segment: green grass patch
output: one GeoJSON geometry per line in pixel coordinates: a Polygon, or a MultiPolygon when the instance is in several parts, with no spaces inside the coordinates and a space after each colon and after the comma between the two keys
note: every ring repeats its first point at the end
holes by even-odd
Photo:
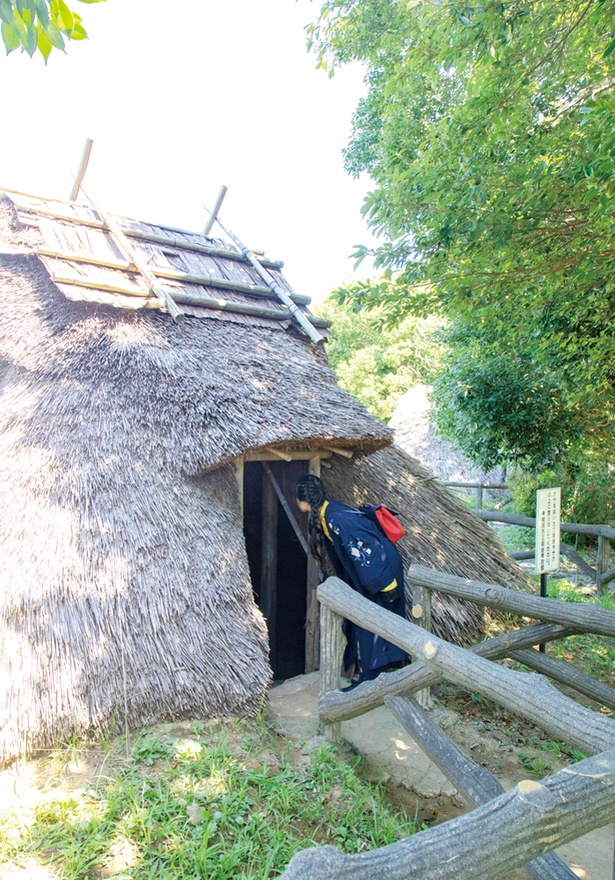
{"type": "Polygon", "coordinates": [[[317,844],[332,844],[349,853],[380,847],[416,832],[416,823],[391,808],[381,789],[360,780],[352,766],[337,756],[334,748],[323,743],[308,754],[289,753],[285,743],[261,720],[195,725],[189,737],[160,736],[145,730],[134,744],[130,758],[112,762],[113,768],[84,789],[62,798],[42,798],[28,818],[4,814],[0,839],[0,860],[18,865],[25,855],[51,867],[59,877],[76,879],[120,876],[137,879],[188,878],[271,878],[279,874],[296,851],[317,844]]]}

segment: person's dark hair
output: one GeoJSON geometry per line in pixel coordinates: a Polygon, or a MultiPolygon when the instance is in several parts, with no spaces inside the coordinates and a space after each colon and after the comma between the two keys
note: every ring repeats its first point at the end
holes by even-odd
{"type": "Polygon", "coordinates": [[[300,478],[297,485],[296,498],[310,504],[310,511],[308,523],[309,545],[313,556],[321,563],[323,554],[323,535],[319,512],[326,499],[326,494],[322,481],[314,475],[307,475],[300,478]]]}

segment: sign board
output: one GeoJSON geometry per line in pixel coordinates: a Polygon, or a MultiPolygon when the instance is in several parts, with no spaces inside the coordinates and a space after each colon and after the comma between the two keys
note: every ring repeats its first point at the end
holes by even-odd
{"type": "Polygon", "coordinates": [[[559,564],[560,548],[560,527],[561,487],[537,490],[536,515],[535,573],[540,574],[556,570],[559,564]]]}

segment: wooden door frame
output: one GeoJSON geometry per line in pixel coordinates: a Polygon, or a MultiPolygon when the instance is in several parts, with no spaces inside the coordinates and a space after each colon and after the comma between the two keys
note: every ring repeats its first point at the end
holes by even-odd
{"type": "MultiPolygon", "coordinates": [[[[329,449],[307,450],[276,450],[271,449],[250,453],[235,460],[235,471],[242,519],[244,508],[244,462],[271,462],[304,460],[308,462],[308,473],[320,477],[322,459],[329,459],[335,451],[329,449]]],[[[319,653],[320,623],[319,606],[316,593],[320,580],[320,569],[313,557],[309,555],[307,561],[306,596],[305,657],[305,673],[319,669],[319,653]]],[[[269,487],[266,491],[269,500],[268,509],[272,511],[274,506],[277,514],[277,500],[267,481],[269,487]]],[[[272,544],[267,559],[271,558],[268,572],[275,563],[272,544]]],[[[275,590],[268,590],[270,598],[275,594],[275,590]]],[[[342,455],[353,454],[344,450],[342,455]]],[[[269,609],[269,615],[274,614],[269,609]]]]}

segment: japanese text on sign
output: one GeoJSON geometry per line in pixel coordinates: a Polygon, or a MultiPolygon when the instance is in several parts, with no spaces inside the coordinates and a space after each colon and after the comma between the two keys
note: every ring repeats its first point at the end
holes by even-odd
{"type": "Polygon", "coordinates": [[[536,517],[535,573],[539,574],[556,570],[559,564],[560,548],[560,525],[561,487],[537,490],[536,517]]]}

